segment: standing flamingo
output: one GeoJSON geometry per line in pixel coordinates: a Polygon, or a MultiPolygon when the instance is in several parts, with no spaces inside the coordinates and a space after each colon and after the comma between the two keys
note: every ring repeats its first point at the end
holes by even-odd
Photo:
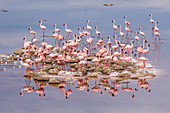
{"type": "Polygon", "coordinates": [[[55,31],[58,32],[58,35],[60,31],[61,30],[56,28],[56,24],[54,24],[55,28],[55,31]]]}
{"type": "Polygon", "coordinates": [[[68,36],[69,38],[69,34],[71,39],[71,34],[73,31],[69,29],[67,29],[67,24],[66,23],[62,25],[65,26],[65,30],[68,34],[67,38],[68,36]]]}
{"type": "Polygon", "coordinates": [[[152,14],[149,14],[150,18],[150,23],[152,23],[154,27],[154,21],[152,18],[152,14]]]}
{"type": "Polygon", "coordinates": [[[91,31],[91,38],[92,36],[92,28],[93,27],[89,26],[89,20],[87,20],[87,29],[91,31]]]}
{"type": "Polygon", "coordinates": [[[114,33],[112,34],[115,34],[115,29],[117,32],[118,26],[115,25],[115,20],[112,20],[113,24],[114,33]]]}
{"type": "Polygon", "coordinates": [[[122,31],[121,33],[121,25],[118,25],[119,28],[120,26],[119,33],[123,40],[124,34],[122,31]]]}
{"type": "Polygon", "coordinates": [[[98,26],[95,26],[97,36],[98,34],[100,38],[101,32],[97,30],[98,26]]]}
{"type": "Polygon", "coordinates": [[[31,28],[30,26],[28,30],[30,30],[30,33],[34,35],[34,39],[35,37],[36,32],[31,30],[33,29],[31,28]]]}
{"type": "Polygon", "coordinates": [[[40,22],[40,28],[42,29],[43,33],[43,42],[44,40],[44,35],[46,28],[46,26],[42,25],[42,20],[38,21],[40,22]]]}

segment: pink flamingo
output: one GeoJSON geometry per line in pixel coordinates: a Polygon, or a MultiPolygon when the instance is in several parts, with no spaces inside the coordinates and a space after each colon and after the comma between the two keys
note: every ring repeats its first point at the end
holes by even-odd
{"type": "Polygon", "coordinates": [[[115,35],[115,29],[117,32],[118,26],[115,25],[115,20],[112,20],[113,24],[114,33],[115,35]]]}
{"type": "Polygon", "coordinates": [[[73,31],[69,29],[67,29],[67,24],[66,23],[62,25],[65,26],[65,30],[68,34],[67,38],[68,36],[69,38],[69,34],[70,36],[71,39],[71,34],[70,33],[74,32],[73,31]]]}
{"type": "Polygon", "coordinates": [[[101,32],[97,30],[98,26],[95,26],[96,32],[96,33],[100,38],[101,32]]]}
{"type": "Polygon", "coordinates": [[[89,26],[89,20],[87,20],[87,29],[91,31],[91,38],[92,36],[92,28],[93,27],[89,26]]]}
{"type": "Polygon", "coordinates": [[[44,35],[46,28],[46,26],[42,25],[42,20],[38,21],[40,22],[40,28],[42,29],[43,33],[43,42],[44,40],[44,35]]]}
{"type": "Polygon", "coordinates": [[[108,36],[108,40],[107,45],[110,46],[112,44],[110,40],[110,36],[108,36]]]}
{"type": "Polygon", "coordinates": [[[159,41],[160,39],[160,33],[154,30],[155,38],[156,41],[156,37],[159,37],[159,41]]]}
{"type": "Polygon", "coordinates": [[[147,49],[143,49],[142,53],[145,54],[145,58],[146,56],[146,55],[149,51],[150,44],[148,43],[147,45],[147,49]]]}
{"type": "Polygon", "coordinates": [[[121,33],[121,25],[118,25],[119,28],[120,26],[119,33],[123,40],[124,34],[122,31],[121,33]]]}
{"type": "Polygon", "coordinates": [[[81,30],[80,26],[78,29],[80,37],[85,36],[85,33],[80,31],[81,30]]]}
{"type": "Polygon", "coordinates": [[[137,36],[138,32],[136,32],[135,40],[137,41],[136,44],[138,46],[139,37],[137,36]]]}
{"type": "Polygon", "coordinates": [[[150,18],[150,23],[152,23],[154,27],[154,21],[152,18],[152,14],[149,14],[150,18]]]}
{"type": "MultiPolygon", "coordinates": [[[[141,27],[139,27],[140,32],[139,32],[141,36],[142,37],[142,35],[145,39],[145,33],[141,31],[141,27]]],[[[142,42],[142,38],[141,39],[142,42]]]]}
{"type": "Polygon", "coordinates": [[[128,50],[128,55],[129,57],[129,52],[133,47],[133,45],[134,41],[132,39],[131,44],[132,45],[127,44],[129,45],[126,45],[125,50],[128,50]]]}
{"type": "Polygon", "coordinates": [[[143,69],[145,66],[145,61],[147,61],[149,60],[145,57],[138,57],[138,53],[136,53],[135,56],[137,56],[137,60],[140,61],[144,62],[143,63],[143,69]]]}
{"type": "Polygon", "coordinates": [[[26,71],[25,70],[25,75],[28,69],[30,70],[31,67],[32,66],[27,63],[22,62],[24,61],[20,61],[21,65],[24,66],[26,71]]]}
{"type": "Polygon", "coordinates": [[[127,17],[125,16],[124,15],[125,23],[126,24],[130,26],[130,22],[128,20],[127,22],[127,17]]]}
{"type": "Polygon", "coordinates": [[[61,30],[56,28],[56,24],[54,24],[55,28],[55,31],[58,32],[58,35],[60,31],[61,30]]]}
{"type": "Polygon", "coordinates": [[[34,35],[34,39],[35,38],[36,32],[31,30],[33,29],[30,27],[29,26],[30,33],[34,35]]]}
{"type": "Polygon", "coordinates": [[[124,50],[124,61],[126,62],[126,71],[128,68],[128,63],[127,62],[131,61],[132,60],[132,56],[133,50],[131,50],[131,56],[125,57],[126,50],[125,52],[124,50]]]}

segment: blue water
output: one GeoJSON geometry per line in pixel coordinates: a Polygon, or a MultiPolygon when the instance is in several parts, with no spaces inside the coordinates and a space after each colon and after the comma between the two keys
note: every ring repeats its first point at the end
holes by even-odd
{"type": "MultiPolygon", "coordinates": [[[[67,0],[63,1],[47,0],[39,0],[35,1],[33,0],[25,1],[21,0],[13,1],[8,0],[4,1],[0,1],[0,8],[9,10],[5,12],[0,11],[0,37],[1,41],[0,48],[0,53],[7,54],[13,54],[13,50],[23,47],[23,37],[27,36],[29,41],[33,36],[29,33],[28,28],[30,27],[37,32],[36,38],[42,41],[42,32],[39,26],[39,20],[48,20],[43,23],[47,28],[46,33],[46,40],[52,44],[54,44],[54,40],[50,36],[54,28],[53,24],[57,24],[57,27],[61,29],[61,33],[66,36],[63,25],[66,21],[68,28],[72,29],[74,34],[78,34],[77,28],[80,27],[86,26],[86,20],[90,19],[90,24],[93,28],[97,25],[100,32],[101,32],[105,42],[107,42],[107,36],[113,34],[112,19],[116,20],[116,25],[122,25],[122,30],[124,33],[124,16],[127,16],[127,20],[131,22],[133,31],[138,31],[138,27],[142,27],[142,31],[146,33],[146,38],[150,43],[151,47],[148,56],[149,61],[159,72],[155,78],[147,80],[150,85],[151,92],[141,89],[137,92],[134,90],[137,86],[137,81],[129,82],[129,87],[133,88],[134,92],[135,97],[132,99],[129,92],[122,91],[118,87],[119,93],[115,97],[111,97],[107,92],[107,90],[101,95],[98,93],[94,93],[90,90],[87,94],[85,91],[78,91],[75,87],[77,86],[71,86],[72,93],[67,101],[63,93],[63,92],[59,91],[57,87],[53,88],[46,84],[45,91],[46,97],[40,97],[35,92],[29,93],[24,92],[24,96],[20,96],[20,89],[25,86],[24,76],[24,68],[17,68],[7,67],[7,71],[0,71],[0,113],[19,113],[23,112],[28,113],[32,112],[33,113],[59,112],[66,113],[70,112],[75,113],[103,113],[103,112],[107,113],[118,112],[122,113],[126,112],[131,113],[166,113],[170,112],[169,106],[170,102],[169,93],[170,93],[169,78],[170,80],[169,72],[170,60],[169,56],[170,38],[169,40],[170,32],[170,23],[169,19],[170,15],[169,0],[145,0],[141,1],[129,0],[128,1],[124,0],[121,1],[117,0],[114,1],[110,0],[105,1],[103,0],[82,0],[84,1],[76,0],[67,0]],[[149,14],[153,13],[153,18],[159,22],[158,26],[160,30],[161,38],[160,43],[151,43],[152,25],[149,21],[149,14]],[[115,4],[112,6],[104,6],[105,3],[115,4]]],[[[94,80],[90,80],[90,88],[94,87],[94,80]]],[[[32,80],[30,85],[35,87],[36,86],[33,80],[32,80]]],[[[131,38],[132,40],[136,34],[132,34],[131,38]]],[[[124,88],[127,84],[123,84],[124,88]]],[[[3,65],[0,68],[3,69],[3,65]]]]}

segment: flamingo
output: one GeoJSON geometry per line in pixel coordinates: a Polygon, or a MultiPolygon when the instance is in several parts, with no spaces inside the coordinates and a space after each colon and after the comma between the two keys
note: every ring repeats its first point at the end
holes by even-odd
{"type": "MultiPolygon", "coordinates": [[[[141,31],[141,27],[139,27],[140,32],[139,32],[142,38],[142,35],[145,39],[145,33],[141,31]]],[[[142,40],[141,39],[141,41],[142,41],[142,40]]]]}
{"type": "Polygon", "coordinates": [[[28,30],[30,30],[30,33],[34,35],[34,39],[35,37],[36,32],[31,30],[33,29],[31,28],[30,26],[28,30]]]}
{"type": "Polygon", "coordinates": [[[40,28],[42,29],[43,33],[43,42],[44,40],[44,35],[46,28],[46,26],[42,25],[42,20],[38,21],[40,22],[40,28]]]}
{"type": "Polygon", "coordinates": [[[56,44],[56,38],[57,40],[59,36],[54,30],[53,33],[51,36],[51,37],[55,38],[55,46],[56,44]]]}
{"type": "Polygon", "coordinates": [[[154,30],[155,38],[156,41],[156,37],[159,37],[159,41],[160,39],[160,33],[154,30]]]}
{"type": "Polygon", "coordinates": [[[68,38],[69,36],[69,34],[71,39],[71,34],[70,33],[74,32],[73,31],[69,29],[67,29],[67,24],[66,23],[62,25],[65,26],[65,30],[68,34],[68,38]]]}
{"type": "Polygon", "coordinates": [[[91,31],[91,38],[92,36],[92,28],[93,27],[89,26],[89,20],[87,20],[87,29],[91,31]]]}
{"type": "Polygon", "coordinates": [[[147,49],[143,49],[142,53],[145,54],[145,58],[146,56],[146,55],[149,51],[150,44],[148,42],[147,45],[147,49]]]}
{"type": "Polygon", "coordinates": [[[119,31],[120,29],[119,33],[122,38],[124,37],[124,33],[122,32],[121,31],[121,25],[118,25],[118,27],[120,27],[119,31]]]}
{"type": "Polygon", "coordinates": [[[126,26],[129,24],[126,24],[125,29],[125,30],[128,36],[128,32],[130,32],[130,29],[126,26]]]}
{"type": "Polygon", "coordinates": [[[150,23],[152,23],[154,27],[154,21],[152,18],[152,14],[149,14],[150,18],[150,23]]]}
{"type": "Polygon", "coordinates": [[[115,25],[115,20],[112,20],[113,24],[114,33],[115,35],[115,29],[117,32],[118,26],[115,25]]]}
{"type": "Polygon", "coordinates": [[[27,63],[25,63],[22,61],[20,61],[21,65],[24,66],[26,71],[25,72],[26,75],[27,69],[29,69],[31,68],[31,65],[27,63]]]}
{"type": "Polygon", "coordinates": [[[130,23],[131,22],[127,21],[127,17],[125,16],[124,15],[125,23],[125,24],[129,25],[130,29],[131,28],[130,23]]]}
{"type": "Polygon", "coordinates": [[[128,50],[128,55],[129,57],[129,52],[133,47],[133,45],[134,41],[132,39],[131,44],[130,46],[129,44],[125,46],[125,49],[128,50]]]}
{"type": "Polygon", "coordinates": [[[100,38],[101,32],[97,30],[98,26],[95,26],[97,36],[98,34],[100,38]]]}
{"type": "Polygon", "coordinates": [[[159,31],[159,28],[157,26],[158,22],[156,21],[155,21],[155,25],[154,29],[153,27],[154,31],[159,31]]]}
{"type": "Polygon", "coordinates": [[[110,36],[108,36],[108,40],[107,45],[110,46],[112,44],[110,40],[110,36]]]}
{"type": "Polygon", "coordinates": [[[128,63],[127,62],[131,61],[132,60],[132,56],[133,50],[131,50],[131,56],[125,57],[126,50],[125,52],[124,50],[124,59],[122,59],[126,62],[126,71],[128,68],[128,63]]]}
{"type": "Polygon", "coordinates": [[[89,35],[91,34],[87,31],[85,31],[86,27],[83,27],[83,32],[85,35],[89,35]]]}
{"type": "Polygon", "coordinates": [[[79,27],[78,29],[80,37],[84,36],[86,34],[84,32],[80,32],[81,28],[79,27]]]}
{"type": "Polygon", "coordinates": [[[140,61],[144,62],[143,63],[143,69],[145,66],[145,61],[147,61],[149,60],[145,57],[138,57],[138,53],[136,53],[135,56],[137,56],[137,60],[140,61]]]}
{"type": "Polygon", "coordinates": [[[55,28],[55,31],[58,32],[58,35],[60,31],[61,30],[56,28],[56,24],[54,24],[55,28]]]}
{"type": "Polygon", "coordinates": [[[25,35],[23,39],[24,39],[24,48],[26,53],[26,50],[28,47],[30,52],[30,45],[33,43],[31,41],[27,41],[26,42],[27,38],[25,35]]]}
{"type": "Polygon", "coordinates": [[[139,37],[137,36],[138,32],[136,32],[135,40],[137,41],[136,44],[138,46],[139,37]]]}

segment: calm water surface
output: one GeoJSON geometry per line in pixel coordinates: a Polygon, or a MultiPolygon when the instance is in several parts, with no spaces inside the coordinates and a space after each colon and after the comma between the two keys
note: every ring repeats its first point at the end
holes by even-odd
{"type": "MultiPolygon", "coordinates": [[[[107,36],[113,34],[112,24],[111,20],[115,19],[117,24],[124,26],[124,21],[123,17],[127,16],[132,25],[132,30],[135,31],[141,26],[146,35],[146,39],[150,42],[151,46],[150,53],[147,55],[150,63],[158,70],[157,76],[153,79],[148,79],[147,81],[150,85],[151,92],[148,93],[146,90],[140,88],[138,92],[134,90],[137,86],[137,81],[130,81],[129,85],[134,91],[135,98],[131,99],[130,92],[122,91],[118,87],[119,93],[115,97],[111,97],[107,92],[107,89],[101,96],[99,93],[95,93],[90,90],[87,94],[86,91],[80,91],[75,88],[76,86],[71,85],[72,93],[67,101],[64,94],[64,92],[58,90],[58,87],[51,87],[47,84],[45,88],[45,98],[40,96],[34,92],[30,93],[24,92],[24,96],[20,96],[20,91],[26,84],[23,76],[24,74],[24,68],[18,68],[8,67],[4,65],[0,66],[0,108],[0,113],[13,113],[30,112],[34,113],[59,112],[66,113],[70,112],[75,113],[110,113],[114,112],[141,113],[169,113],[170,111],[169,105],[170,101],[169,95],[170,91],[170,87],[169,82],[170,78],[169,74],[170,58],[169,59],[170,51],[169,47],[170,43],[170,23],[169,19],[170,15],[170,2],[167,0],[145,0],[141,1],[129,0],[117,0],[113,1],[109,0],[68,0],[62,1],[48,0],[50,1],[40,0],[35,1],[33,0],[25,1],[21,0],[13,1],[8,0],[4,1],[0,1],[0,6],[1,10],[6,9],[9,11],[7,13],[0,11],[0,37],[1,41],[0,48],[0,53],[7,54],[13,54],[14,50],[23,46],[23,37],[26,36],[31,40],[32,36],[27,29],[31,27],[38,33],[37,38],[42,41],[42,32],[39,26],[39,19],[47,20],[44,24],[47,28],[46,34],[48,37],[46,37],[47,41],[54,45],[54,40],[49,37],[52,33],[53,28],[54,30],[53,24],[57,23],[57,27],[61,29],[61,33],[65,36],[67,35],[64,30],[63,23],[67,23],[74,33],[78,34],[77,28],[80,27],[86,26],[86,20],[90,19],[90,24],[93,28],[97,25],[103,36],[106,43],[107,39],[107,36]],[[149,14],[153,13],[153,18],[159,22],[158,26],[160,30],[161,38],[160,43],[151,42],[152,29],[152,24],[149,23],[149,14]],[[107,3],[115,4],[110,7],[104,6],[107,3]],[[5,66],[8,71],[2,71],[5,66]]],[[[88,83],[91,84],[89,89],[93,87],[95,81],[92,80],[88,83]]],[[[32,79],[30,85],[36,87],[35,83],[32,79]]],[[[131,39],[134,39],[135,34],[132,34],[131,39]]],[[[125,83],[122,87],[126,87],[125,83]]]]}

